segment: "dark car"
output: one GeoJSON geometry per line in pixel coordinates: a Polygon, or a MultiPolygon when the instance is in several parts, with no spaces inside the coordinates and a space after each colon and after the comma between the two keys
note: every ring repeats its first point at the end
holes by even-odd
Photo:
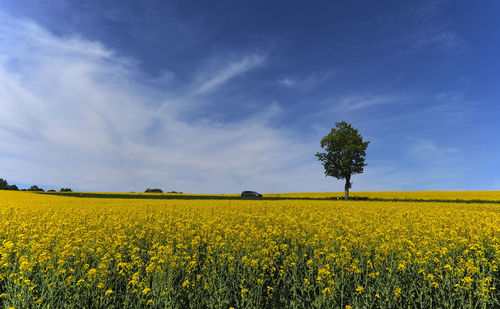
{"type": "Polygon", "coordinates": [[[241,193],[241,197],[262,197],[262,194],[260,194],[254,191],[244,191],[241,193]]]}

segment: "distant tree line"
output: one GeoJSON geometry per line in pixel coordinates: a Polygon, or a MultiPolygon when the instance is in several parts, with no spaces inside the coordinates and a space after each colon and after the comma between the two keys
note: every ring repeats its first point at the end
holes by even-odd
{"type": "Polygon", "coordinates": [[[44,192],[45,190],[41,188],[36,185],[32,185],[29,189],[26,190],[29,191],[39,191],[44,192]]]}
{"type": "MultiPolygon", "coordinates": [[[[46,191],[42,188],[41,188],[36,185],[34,185],[27,189],[19,189],[15,184],[11,185],[8,184],[7,180],[0,178],[0,190],[32,191],[38,191],[42,192],[46,191]]],[[[164,193],[162,189],[156,188],[147,188],[144,193],[164,193]]],[[[65,187],[61,188],[59,192],[73,192],[71,188],[63,188],[65,187]]],[[[183,192],[170,191],[166,193],[177,193],[181,194],[183,192]]],[[[47,192],[56,192],[56,190],[47,190],[47,192]]]]}
{"type": "Polygon", "coordinates": [[[19,190],[19,188],[15,185],[9,185],[7,181],[1,178],[0,179],[0,190],[19,190]]]}
{"type": "Polygon", "coordinates": [[[9,185],[7,181],[4,179],[0,178],[0,190],[4,190],[23,191],[43,191],[45,190],[41,188],[36,185],[34,185],[27,189],[19,189],[16,184],[9,185]]]}
{"type": "MultiPolygon", "coordinates": [[[[5,190],[24,191],[35,191],[44,192],[45,190],[36,185],[33,185],[27,189],[19,189],[16,184],[9,185],[7,181],[7,180],[0,178],[0,190],[5,190]]],[[[72,192],[72,188],[62,188],[61,187],[60,192],[72,192]]],[[[46,192],[55,192],[55,190],[49,190],[46,192]]]]}
{"type": "MultiPolygon", "coordinates": [[[[144,191],[146,193],[163,193],[165,192],[161,189],[157,188],[149,188],[144,191]]],[[[165,193],[173,193],[182,194],[183,192],[172,191],[169,191],[165,193]]]]}

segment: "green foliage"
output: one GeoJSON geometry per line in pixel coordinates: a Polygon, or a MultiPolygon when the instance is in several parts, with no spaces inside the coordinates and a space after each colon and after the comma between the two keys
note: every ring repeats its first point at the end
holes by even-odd
{"type": "Polygon", "coordinates": [[[319,161],[321,161],[325,169],[325,175],[346,180],[345,188],[346,198],[348,200],[348,192],[352,185],[351,180],[351,175],[363,173],[363,169],[366,165],[365,161],[366,151],[369,141],[364,142],[362,136],[351,125],[344,121],[336,123],[336,128],[333,128],[330,133],[321,140],[321,147],[326,151],[323,153],[315,153],[319,161]]]}
{"type": "Polygon", "coordinates": [[[8,190],[8,182],[5,180],[1,178],[0,179],[0,190],[8,190]]]}
{"type": "Polygon", "coordinates": [[[0,190],[19,190],[19,188],[15,185],[9,185],[7,181],[7,180],[0,178],[0,190]]]}
{"type": "Polygon", "coordinates": [[[60,192],[72,192],[72,189],[70,188],[62,188],[61,187],[60,192]]]}
{"type": "Polygon", "coordinates": [[[41,188],[36,185],[32,185],[28,190],[29,191],[43,191],[45,190],[41,188]]]}
{"type": "Polygon", "coordinates": [[[164,192],[160,189],[156,188],[153,189],[149,188],[145,190],[145,193],[162,193],[164,192]]]}

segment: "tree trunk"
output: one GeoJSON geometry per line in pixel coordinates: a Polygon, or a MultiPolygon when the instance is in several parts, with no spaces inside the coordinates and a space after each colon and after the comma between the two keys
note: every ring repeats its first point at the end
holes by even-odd
{"type": "Polygon", "coordinates": [[[345,200],[348,200],[349,196],[350,181],[350,177],[346,177],[345,192],[345,200]]]}

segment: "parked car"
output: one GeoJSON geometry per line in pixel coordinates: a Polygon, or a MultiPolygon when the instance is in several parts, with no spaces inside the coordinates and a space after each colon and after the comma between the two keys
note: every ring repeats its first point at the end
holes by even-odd
{"type": "Polygon", "coordinates": [[[244,191],[241,193],[241,197],[262,197],[262,194],[260,194],[254,191],[244,191]]]}

